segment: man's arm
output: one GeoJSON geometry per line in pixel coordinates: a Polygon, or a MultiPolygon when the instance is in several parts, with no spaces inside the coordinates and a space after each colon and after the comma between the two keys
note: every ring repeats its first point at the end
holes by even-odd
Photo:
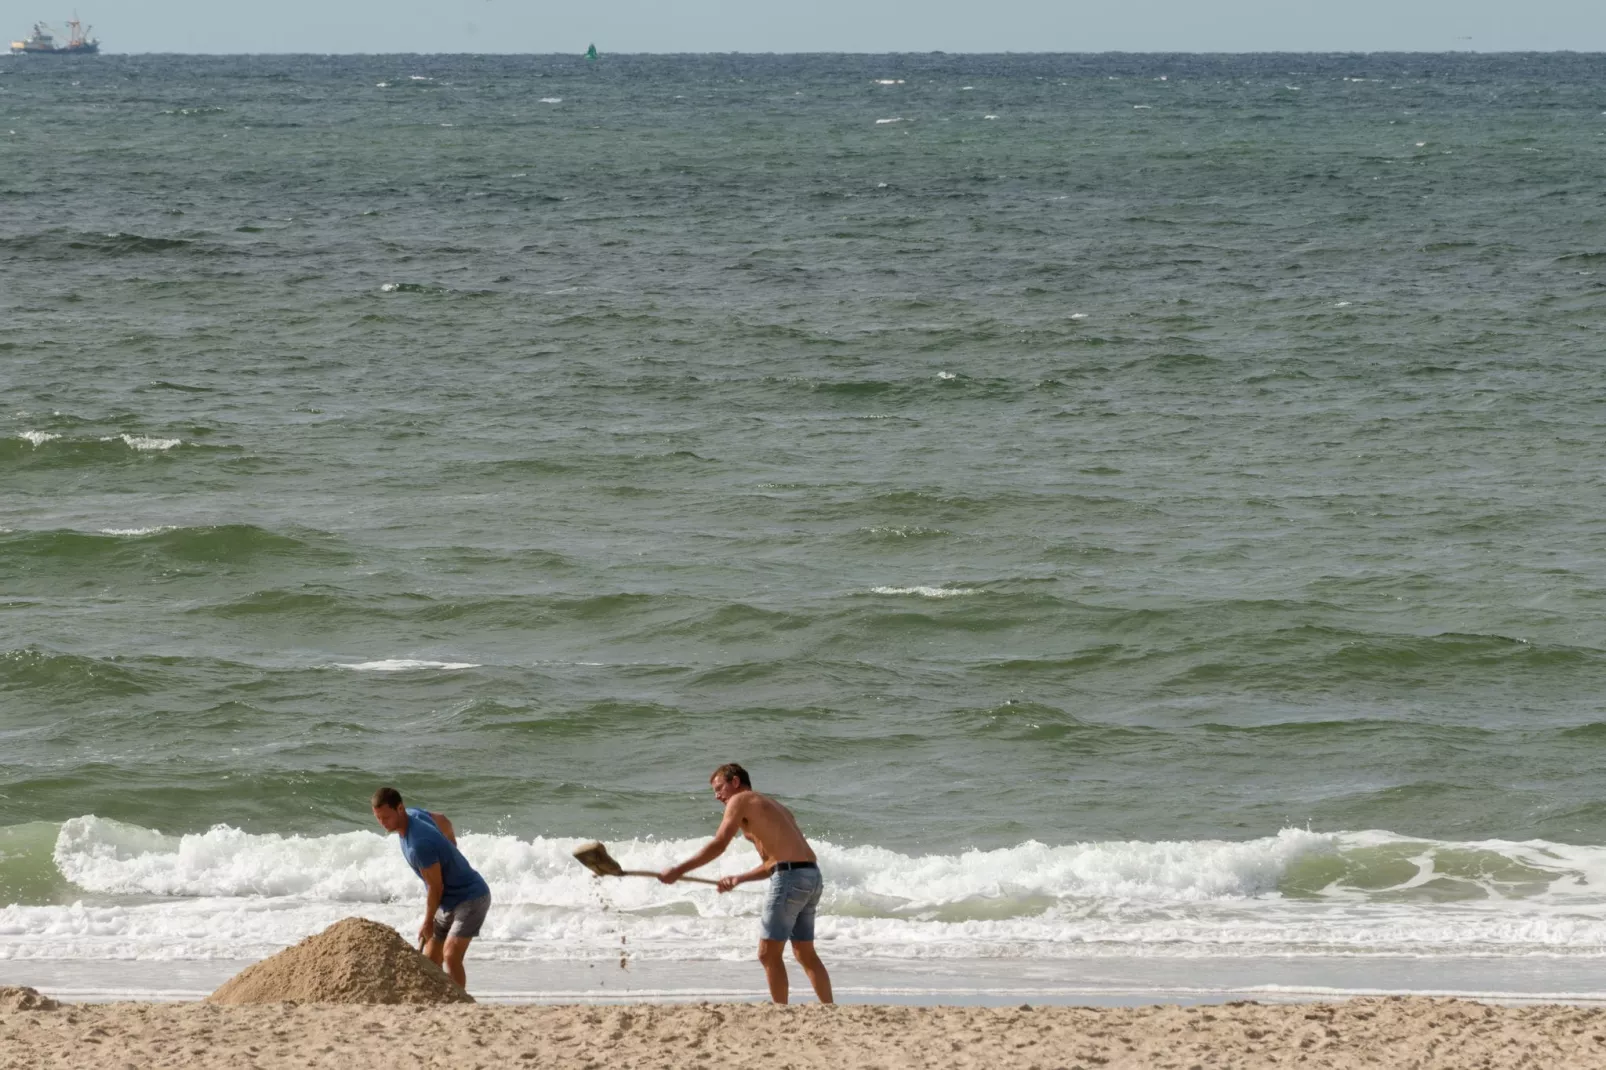
{"type": "Polygon", "coordinates": [[[425,944],[434,937],[434,920],[444,895],[444,882],[440,862],[422,868],[419,872],[427,887],[426,909],[424,919],[418,934],[420,946],[425,944]]]}
{"type": "Polygon", "coordinates": [[[449,842],[456,846],[457,842],[454,826],[444,814],[430,812],[430,817],[437,827],[449,842]]]}
{"type": "Polygon", "coordinates": [[[758,867],[743,874],[723,877],[719,879],[718,890],[722,893],[730,891],[739,885],[743,883],[767,879],[773,871],[773,863],[767,859],[763,859],[758,867]]]}
{"type": "Polygon", "coordinates": [[[724,817],[713,839],[690,859],[661,873],[658,878],[665,884],[673,884],[687,873],[711,862],[723,853],[740,830],[746,792],[732,799],[727,805],[724,817]]]}

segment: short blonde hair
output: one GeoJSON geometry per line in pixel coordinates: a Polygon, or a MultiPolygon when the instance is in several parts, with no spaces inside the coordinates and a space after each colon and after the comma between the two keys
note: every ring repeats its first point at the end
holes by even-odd
{"type": "Polygon", "coordinates": [[[734,779],[744,788],[751,788],[752,786],[749,774],[742,766],[736,763],[726,763],[715,770],[710,777],[710,782],[719,779],[725,780],[734,779]]]}

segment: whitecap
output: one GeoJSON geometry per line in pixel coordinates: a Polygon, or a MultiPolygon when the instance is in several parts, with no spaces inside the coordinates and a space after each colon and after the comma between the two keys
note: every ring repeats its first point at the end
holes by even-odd
{"type": "Polygon", "coordinates": [[[331,667],[359,671],[392,672],[426,670],[440,670],[447,671],[469,669],[480,667],[479,663],[456,663],[410,659],[388,659],[376,661],[359,663],[338,663],[331,667]]]}
{"type": "Polygon", "coordinates": [[[19,433],[18,437],[28,441],[36,448],[45,442],[61,438],[60,434],[30,430],[19,433]]]}
{"type": "Polygon", "coordinates": [[[1149,105],[1135,105],[1132,107],[1136,110],[1149,110],[1153,107],[1149,105]]]}
{"type": "Polygon", "coordinates": [[[916,595],[921,597],[942,599],[980,593],[975,589],[960,589],[931,587],[927,586],[901,587],[879,586],[872,589],[872,593],[884,595],[916,595]]]}
{"type": "Polygon", "coordinates": [[[149,527],[133,528],[111,528],[99,529],[100,534],[125,537],[140,537],[173,530],[173,525],[158,525],[149,527]]]}
{"type": "Polygon", "coordinates": [[[1073,320],[1081,320],[1087,318],[1087,314],[1078,312],[1079,313],[1073,313],[1068,317],[1073,320]]]}
{"type": "Polygon", "coordinates": [[[900,85],[905,84],[905,81],[900,79],[880,79],[875,81],[875,84],[887,86],[888,85],[900,85]]]}
{"type": "Polygon", "coordinates": [[[982,117],[986,120],[995,120],[999,117],[994,114],[989,114],[982,117]]]}
{"type": "Polygon", "coordinates": [[[540,103],[553,104],[563,103],[563,98],[559,97],[544,97],[539,100],[540,103]]]}
{"type": "Polygon", "coordinates": [[[891,118],[876,119],[874,124],[881,125],[899,123],[906,121],[901,117],[893,117],[891,118]]]}
{"type": "Polygon", "coordinates": [[[957,378],[957,374],[945,371],[941,371],[937,373],[937,377],[941,380],[952,380],[957,378]]]}
{"type": "MultiPolygon", "coordinates": [[[[152,436],[140,436],[123,434],[118,437],[131,448],[143,452],[170,450],[182,444],[181,438],[160,438],[152,436]]],[[[113,439],[107,438],[101,441],[110,441],[113,439]]]]}
{"type": "Polygon", "coordinates": [[[386,283],[381,285],[380,290],[386,293],[394,292],[399,288],[399,284],[393,283],[386,283]]]}

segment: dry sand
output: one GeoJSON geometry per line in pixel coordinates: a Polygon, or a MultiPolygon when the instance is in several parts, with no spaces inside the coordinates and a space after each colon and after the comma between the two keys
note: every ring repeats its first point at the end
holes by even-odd
{"type": "Polygon", "coordinates": [[[1168,1006],[1108,1009],[754,1005],[519,1007],[478,1005],[388,927],[362,919],[349,919],[241,972],[202,1004],[61,1005],[27,988],[0,988],[0,1070],[134,1070],[184,1068],[379,1070],[544,1067],[590,1070],[698,1070],[726,1066],[760,1066],[776,1070],[902,1070],[909,1067],[1000,1070],[1246,1070],[1275,1067],[1429,1070],[1606,1068],[1606,1011],[1565,1006],[1497,1007],[1456,1000],[1360,999],[1339,1004],[1168,1006]]]}
{"type": "Polygon", "coordinates": [[[66,1005],[53,1009],[20,1009],[9,996],[0,1006],[0,1070],[165,1068],[337,1068],[341,1070],[538,1067],[644,1070],[746,1066],[785,1070],[895,1070],[914,1067],[1001,1070],[1242,1070],[1265,1067],[1467,1070],[1516,1067],[1551,1070],[1606,1067],[1606,1011],[1565,1006],[1495,1007],[1465,1001],[1388,998],[1329,1004],[1004,1009],[949,1007],[711,1005],[604,1007],[523,1007],[480,1005],[66,1005]]]}

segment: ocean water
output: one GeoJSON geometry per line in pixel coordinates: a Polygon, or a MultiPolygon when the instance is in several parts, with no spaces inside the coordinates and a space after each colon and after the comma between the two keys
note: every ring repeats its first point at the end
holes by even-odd
{"type": "Polygon", "coordinates": [[[820,941],[838,963],[1114,961],[1467,956],[1572,967],[1606,957],[1606,434],[1606,66],[1587,55],[935,56],[542,56],[0,58],[0,958],[12,964],[178,963],[254,958],[352,912],[415,925],[420,887],[373,823],[365,800],[381,782],[454,819],[498,900],[476,956],[503,963],[673,962],[750,955],[757,895],[591,880],[567,851],[597,837],[627,863],[655,868],[687,855],[718,821],[707,773],[733,759],[797,811],[828,872],[820,941]]]}

